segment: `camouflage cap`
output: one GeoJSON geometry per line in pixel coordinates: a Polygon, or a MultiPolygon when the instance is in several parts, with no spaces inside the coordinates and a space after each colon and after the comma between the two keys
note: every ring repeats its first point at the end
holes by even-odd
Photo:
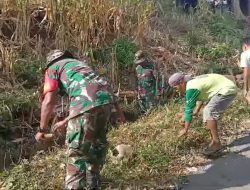
{"type": "Polygon", "coordinates": [[[144,57],[144,52],[141,50],[140,50],[135,53],[135,57],[139,57],[137,58],[141,57],[144,57]]]}
{"type": "Polygon", "coordinates": [[[140,50],[136,52],[135,55],[135,62],[134,60],[135,64],[139,64],[144,62],[145,60],[145,53],[141,50],[140,50]]]}
{"type": "Polygon", "coordinates": [[[60,58],[65,57],[73,58],[73,56],[70,52],[66,50],[67,51],[62,51],[58,49],[56,49],[51,51],[47,54],[46,61],[46,68],[47,68],[51,65],[57,60],[60,58]]]}

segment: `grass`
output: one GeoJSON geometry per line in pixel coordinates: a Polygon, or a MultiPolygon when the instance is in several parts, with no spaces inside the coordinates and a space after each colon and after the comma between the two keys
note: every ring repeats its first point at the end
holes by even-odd
{"type": "MultiPolygon", "coordinates": [[[[141,119],[133,124],[129,124],[111,132],[109,136],[110,138],[111,144],[127,144],[131,145],[136,153],[135,157],[131,158],[132,160],[133,166],[124,168],[124,164],[117,166],[111,162],[105,167],[104,174],[109,178],[119,175],[121,181],[139,180],[143,178],[155,180],[161,178],[161,176],[165,176],[169,168],[173,164],[173,160],[177,155],[181,156],[189,147],[197,147],[196,141],[192,144],[193,139],[203,142],[206,135],[203,130],[197,130],[197,134],[191,138],[183,140],[176,138],[177,132],[181,127],[174,115],[179,111],[180,105],[173,104],[168,107],[163,107],[153,113],[147,117],[141,119]],[[113,175],[113,173],[117,174],[113,175]]],[[[200,121],[197,121],[194,126],[200,125],[200,121]]]]}
{"type": "Polygon", "coordinates": [[[13,0],[0,1],[1,15],[3,19],[3,23],[0,28],[0,32],[2,36],[0,40],[0,55],[3,59],[3,70],[8,76],[8,80],[12,80],[18,77],[25,77],[31,81],[37,82],[39,75],[33,76],[27,76],[28,72],[37,73],[37,66],[30,61],[23,63],[16,54],[28,55],[32,53],[32,59],[36,60],[38,59],[43,60],[46,53],[51,49],[57,48],[62,50],[69,49],[73,51],[76,56],[82,57],[87,54],[93,62],[101,65],[101,67],[110,67],[111,69],[106,73],[116,87],[119,83],[118,75],[120,74],[120,70],[129,67],[133,64],[134,54],[137,48],[135,42],[140,43],[147,37],[147,33],[150,29],[149,22],[151,16],[155,9],[153,1],[131,0],[120,0],[116,1],[110,0],[77,0],[63,1],[45,0],[39,1],[35,0],[27,1],[13,0]],[[96,59],[96,55],[98,51],[103,55],[96,59]],[[45,7],[38,12],[39,6],[45,7]],[[14,72],[17,67],[18,73],[14,72]],[[17,60],[20,64],[15,64],[17,60]],[[101,51],[107,49],[109,51],[101,51]],[[15,69],[12,65],[16,65],[15,69]]]}
{"type": "MultiPolygon", "coordinates": [[[[178,10],[171,1],[144,1],[138,0],[100,1],[84,0],[58,1],[47,0],[39,1],[8,1],[0,2],[2,9],[4,21],[2,30],[12,28],[8,33],[13,33],[12,37],[4,36],[4,41],[0,43],[0,49],[4,52],[3,59],[3,66],[10,79],[15,78],[13,65],[15,65],[15,53],[20,51],[24,54],[30,53],[35,54],[34,59],[43,57],[48,50],[52,48],[71,49],[78,56],[88,55],[91,60],[110,78],[116,88],[121,81],[119,76],[129,67],[133,64],[133,54],[138,49],[150,50],[152,46],[174,47],[176,52],[187,53],[191,53],[192,57],[198,58],[198,62],[202,65],[205,61],[209,61],[228,66],[235,65],[236,59],[226,58],[238,55],[243,32],[243,22],[227,14],[213,15],[205,3],[201,3],[201,8],[194,14],[187,15],[178,10]],[[34,19],[29,13],[33,11],[38,5],[46,7],[41,13],[40,17],[45,18],[46,22],[40,24],[38,18],[34,19]],[[9,19],[11,15],[21,22],[9,19]],[[168,39],[169,35],[174,37],[173,41],[168,39]],[[104,69],[110,66],[110,70],[104,69]],[[11,22],[11,26],[7,27],[11,22]]],[[[32,66],[28,70],[32,72],[35,68],[32,66]]],[[[181,66],[177,69],[183,69],[181,63],[176,63],[181,66]]],[[[18,78],[22,74],[28,75],[26,73],[18,73],[18,78]]],[[[26,68],[25,64],[20,64],[21,67],[26,68]]]]}
{"type": "MultiPolygon", "coordinates": [[[[41,65],[46,51],[52,47],[73,49],[76,55],[84,55],[86,51],[96,67],[105,70],[103,75],[108,75],[116,86],[121,80],[121,73],[132,66],[134,52],[139,48],[148,50],[153,46],[162,46],[170,50],[166,57],[173,57],[167,61],[158,61],[168,68],[174,68],[172,72],[177,70],[184,71],[190,70],[190,65],[183,67],[187,61],[194,67],[199,67],[206,63],[204,72],[228,73],[228,66],[233,68],[238,58],[240,42],[243,32],[242,22],[228,15],[214,15],[204,6],[197,14],[185,15],[174,8],[170,1],[158,1],[156,5],[149,1],[132,0],[118,1],[107,0],[95,1],[54,1],[50,0],[42,1],[41,5],[47,5],[48,20],[45,26],[45,36],[36,32],[37,38],[33,38],[29,32],[32,27],[32,23],[30,19],[31,4],[40,5],[40,1],[31,1],[3,1],[3,16],[8,19],[10,13],[21,22],[12,21],[13,34],[11,38],[7,36],[0,43],[0,54],[3,59],[1,71],[10,83],[9,88],[4,87],[5,91],[0,93],[0,115],[6,118],[4,122],[9,121],[7,125],[14,126],[17,118],[20,123],[23,113],[28,113],[32,107],[38,103],[32,87],[39,85],[41,77],[41,65]],[[20,51],[23,55],[33,53],[33,57],[25,56],[18,57],[20,51]]],[[[103,174],[110,186],[128,186],[132,184],[140,186],[159,187],[161,183],[166,183],[166,187],[161,188],[167,189],[172,180],[185,178],[185,167],[204,164],[207,160],[200,157],[198,151],[208,142],[209,132],[204,128],[201,119],[194,120],[192,133],[186,139],[177,139],[178,131],[182,128],[175,116],[182,106],[178,101],[159,108],[149,115],[138,120],[121,126],[117,129],[112,129],[109,133],[110,148],[103,174]],[[116,161],[112,155],[112,151],[115,146],[122,143],[131,145],[133,149],[133,155],[127,159],[116,161]]],[[[30,161],[25,161],[8,172],[1,173],[0,184],[5,189],[61,189],[63,185],[65,166],[64,149],[48,153],[39,153],[30,161]]],[[[223,143],[231,143],[240,133],[246,129],[240,122],[249,117],[250,111],[242,99],[238,97],[234,106],[226,112],[220,124],[223,143]]],[[[9,84],[4,79],[2,85],[9,84]]]]}
{"type": "Polygon", "coordinates": [[[41,84],[41,80],[43,77],[43,72],[46,61],[45,61],[44,57],[39,59],[35,56],[29,55],[18,55],[16,59],[14,64],[13,65],[13,72],[15,76],[16,82],[21,83],[24,88],[27,89],[33,89],[38,88],[41,84]]]}
{"type": "Polygon", "coordinates": [[[53,152],[53,154],[46,155],[46,156],[42,153],[35,156],[33,161],[29,163],[25,160],[19,165],[14,168],[11,173],[2,174],[1,177],[2,179],[5,178],[5,184],[7,185],[2,186],[3,184],[1,181],[0,186],[6,189],[26,189],[30,190],[47,189],[58,189],[56,190],[62,189],[64,177],[64,168],[63,161],[64,157],[62,151],[58,151],[55,156],[53,152]]]}
{"type": "MultiPolygon", "coordinates": [[[[203,126],[201,119],[194,120],[192,127],[193,130],[186,139],[177,139],[178,132],[182,127],[178,124],[178,120],[174,115],[179,112],[182,104],[178,103],[172,103],[167,107],[162,107],[156,110],[148,116],[144,117],[133,123],[128,123],[110,131],[109,134],[110,149],[108,153],[107,162],[102,173],[105,178],[106,186],[127,186],[134,184],[145,186],[155,187],[159,186],[165,180],[166,186],[174,180],[180,179],[186,175],[185,168],[187,167],[205,164],[207,160],[199,155],[199,151],[208,143],[209,137],[208,132],[203,126]],[[133,150],[132,156],[121,160],[115,160],[112,155],[113,148],[119,144],[127,144],[132,146],[133,150]]],[[[53,152],[44,154],[44,153],[37,154],[30,162],[26,161],[26,163],[16,166],[9,172],[2,174],[1,179],[7,189],[60,189],[63,184],[65,164],[64,150],[60,150],[53,152]]],[[[220,130],[223,142],[228,144],[240,136],[241,133],[249,129],[240,124],[250,116],[250,110],[239,95],[234,104],[225,114],[220,123],[220,130]]]]}
{"type": "Polygon", "coordinates": [[[3,135],[7,131],[16,129],[21,126],[24,121],[29,125],[33,125],[34,120],[34,113],[38,106],[38,93],[37,89],[41,82],[41,71],[42,65],[41,60],[38,60],[31,56],[21,56],[16,54],[16,55],[9,60],[15,60],[11,67],[12,71],[11,76],[2,72],[0,79],[0,133],[2,135],[8,137],[7,135],[3,135]],[[10,76],[11,80],[7,78],[10,76]]]}

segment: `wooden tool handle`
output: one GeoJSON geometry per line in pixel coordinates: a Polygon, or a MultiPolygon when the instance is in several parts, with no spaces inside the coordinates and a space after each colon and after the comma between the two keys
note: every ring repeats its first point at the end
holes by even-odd
{"type": "Polygon", "coordinates": [[[44,134],[44,138],[46,139],[50,139],[54,137],[54,134],[50,133],[46,133],[48,134],[44,134]]]}

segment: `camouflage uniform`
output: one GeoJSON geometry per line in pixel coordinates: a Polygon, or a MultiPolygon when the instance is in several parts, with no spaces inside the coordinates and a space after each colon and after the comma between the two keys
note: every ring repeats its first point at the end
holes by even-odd
{"type": "Polygon", "coordinates": [[[154,64],[147,60],[147,59],[142,58],[137,60],[135,60],[136,65],[137,63],[136,72],[138,82],[137,86],[139,102],[142,112],[144,112],[144,113],[151,110],[152,108],[156,106],[156,97],[158,93],[158,90],[156,85],[156,81],[154,64]]]}
{"type": "Polygon", "coordinates": [[[114,102],[113,93],[107,81],[100,77],[85,62],[81,62],[75,59],[64,59],[58,61],[49,66],[46,72],[45,79],[44,93],[58,89],[65,92],[69,97],[70,101],[69,110],[69,117],[72,116],[68,123],[66,138],[66,144],[68,148],[67,153],[67,168],[65,186],[66,189],[71,189],[98,188],[100,184],[99,174],[103,164],[104,164],[107,146],[106,134],[107,130],[107,123],[110,116],[112,105],[114,102]]]}

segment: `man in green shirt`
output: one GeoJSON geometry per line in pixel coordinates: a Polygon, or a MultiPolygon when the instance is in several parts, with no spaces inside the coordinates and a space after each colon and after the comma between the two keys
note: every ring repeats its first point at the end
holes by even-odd
{"type": "Polygon", "coordinates": [[[203,111],[203,120],[206,124],[211,134],[212,140],[207,149],[204,153],[207,155],[210,155],[222,149],[222,147],[218,133],[217,122],[220,116],[232,103],[237,93],[237,87],[233,82],[222,75],[216,74],[207,74],[198,76],[193,79],[190,75],[186,75],[182,73],[174,73],[169,79],[169,85],[178,89],[181,95],[185,95],[186,102],[185,113],[185,128],[180,132],[180,136],[183,136],[187,134],[190,127],[193,116],[198,114],[202,104],[199,105],[194,114],[193,112],[197,101],[208,102],[203,111]]]}

